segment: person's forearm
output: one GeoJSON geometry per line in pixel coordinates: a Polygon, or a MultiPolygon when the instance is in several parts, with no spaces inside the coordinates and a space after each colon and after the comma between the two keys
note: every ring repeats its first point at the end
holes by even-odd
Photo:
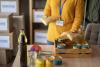
{"type": "Polygon", "coordinates": [[[49,16],[46,18],[51,21],[49,22],[56,22],[54,21],[59,20],[59,17],[49,16]]]}
{"type": "Polygon", "coordinates": [[[59,20],[60,17],[56,17],[50,16],[50,17],[52,20],[53,21],[59,20]]]}

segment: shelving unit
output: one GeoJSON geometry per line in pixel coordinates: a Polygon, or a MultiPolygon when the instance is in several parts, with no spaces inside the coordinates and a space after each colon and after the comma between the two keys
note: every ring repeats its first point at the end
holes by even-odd
{"type": "Polygon", "coordinates": [[[42,9],[43,11],[46,1],[47,0],[29,0],[29,15],[30,19],[29,17],[30,23],[30,28],[29,26],[30,30],[30,44],[34,43],[34,30],[47,30],[48,27],[43,25],[41,22],[34,22],[34,17],[33,17],[35,9],[36,10],[41,10],[42,9]]]}

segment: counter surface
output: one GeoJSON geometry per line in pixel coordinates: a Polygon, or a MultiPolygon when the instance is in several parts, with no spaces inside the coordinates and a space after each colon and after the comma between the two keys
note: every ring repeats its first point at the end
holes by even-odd
{"type": "MultiPolygon", "coordinates": [[[[82,57],[78,58],[63,58],[63,64],[59,66],[53,66],[56,67],[100,67],[100,47],[98,46],[92,46],[93,50],[92,55],[91,57],[87,57],[83,58],[82,57]]],[[[16,56],[15,60],[12,67],[20,67],[20,63],[19,61],[20,57],[19,54],[19,49],[18,52],[16,56]]],[[[43,50],[53,50],[52,47],[52,46],[47,45],[43,45],[42,48],[46,48],[43,50]]],[[[33,45],[29,45],[27,47],[29,51],[29,48],[33,45]]]]}

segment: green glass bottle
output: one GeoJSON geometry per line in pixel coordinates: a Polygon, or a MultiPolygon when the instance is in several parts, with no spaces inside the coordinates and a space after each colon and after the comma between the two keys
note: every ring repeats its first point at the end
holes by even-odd
{"type": "Polygon", "coordinates": [[[22,30],[24,29],[20,30],[19,38],[18,39],[20,52],[20,67],[27,67],[27,40],[24,30],[22,30]]]}

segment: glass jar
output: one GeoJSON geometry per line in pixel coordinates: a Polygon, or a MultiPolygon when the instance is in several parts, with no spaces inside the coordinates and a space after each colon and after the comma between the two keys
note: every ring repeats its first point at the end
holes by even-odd
{"type": "Polygon", "coordinates": [[[47,58],[46,61],[46,67],[53,67],[53,60],[52,60],[49,58],[47,58]]]}
{"type": "Polygon", "coordinates": [[[37,59],[36,59],[35,63],[35,67],[45,67],[45,60],[40,58],[39,58],[37,59]]]}

